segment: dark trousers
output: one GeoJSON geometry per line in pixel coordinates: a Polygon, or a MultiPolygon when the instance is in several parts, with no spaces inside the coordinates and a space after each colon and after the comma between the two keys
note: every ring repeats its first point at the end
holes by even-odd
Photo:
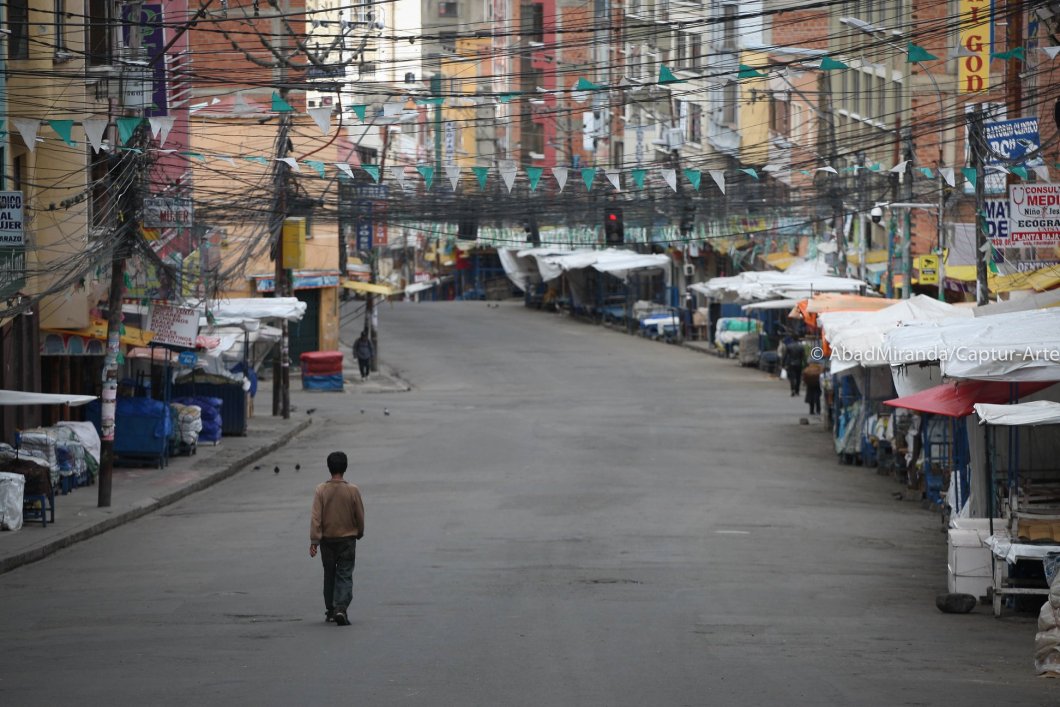
{"type": "Polygon", "coordinates": [[[371,358],[357,358],[361,377],[366,378],[370,373],[371,358]]]}
{"type": "Polygon", "coordinates": [[[326,611],[345,611],[352,600],[352,574],[355,566],[356,546],[356,538],[322,539],[320,543],[320,554],[324,570],[324,583],[323,592],[326,611]]]}
{"type": "Polygon", "coordinates": [[[802,366],[787,366],[786,369],[792,395],[798,395],[800,391],[801,383],[802,366]]]}
{"type": "Polygon", "coordinates": [[[821,410],[821,395],[822,395],[820,386],[809,386],[808,384],[805,401],[809,404],[809,415],[819,415],[821,410]]]}

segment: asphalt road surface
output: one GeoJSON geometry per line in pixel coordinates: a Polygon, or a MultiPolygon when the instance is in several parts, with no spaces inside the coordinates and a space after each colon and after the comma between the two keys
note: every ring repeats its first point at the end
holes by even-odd
{"type": "Polygon", "coordinates": [[[786,384],[726,361],[506,303],[498,308],[472,302],[384,305],[381,314],[381,354],[414,388],[405,394],[296,394],[296,403],[325,419],[263,464],[167,509],[0,577],[0,700],[3,704],[518,705],[1057,705],[1060,685],[1033,677],[1034,616],[1018,615],[995,620],[986,606],[969,615],[943,615],[934,608],[934,595],[945,588],[945,542],[937,515],[892,497],[896,484],[865,469],[837,465],[825,432],[797,424],[806,406],[786,393],[786,384]],[[325,478],[324,457],[334,449],[346,450],[354,461],[347,478],[361,485],[366,505],[366,536],[359,546],[350,627],[324,623],[320,563],[308,557],[309,506],[314,485],[325,478]]]}

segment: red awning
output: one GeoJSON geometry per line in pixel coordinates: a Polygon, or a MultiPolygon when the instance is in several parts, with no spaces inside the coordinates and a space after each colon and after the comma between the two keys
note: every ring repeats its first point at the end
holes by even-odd
{"type": "Polygon", "coordinates": [[[1054,382],[1032,382],[1014,383],[991,381],[962,380],[955,383],[947,383],[907,396],[886,401],[886,405],[932,414],[937,414],[952,417],[963,417],[972,413],[974,404],[981,403],[999,404],[1014,402],[1025,396],[1055,384],[1054,382]]]}

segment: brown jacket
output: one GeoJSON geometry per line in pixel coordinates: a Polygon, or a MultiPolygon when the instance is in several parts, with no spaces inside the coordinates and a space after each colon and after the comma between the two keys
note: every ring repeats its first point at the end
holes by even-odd
{"type": "Polygon", "coordinates": [[[322,539],[355,538],[360,539],[364,533],[364,510],[362,498],[358,487],[343,480],[332,479],[319,485],[316,489],[313,502],[310,535],[311,543],[318,544],[322,539]]]}

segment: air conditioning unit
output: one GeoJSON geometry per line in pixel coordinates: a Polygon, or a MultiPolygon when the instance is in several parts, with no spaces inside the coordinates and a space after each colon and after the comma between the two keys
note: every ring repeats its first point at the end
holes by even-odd
{"type": "Polygon", "coordinates": [[[689,263],[685,263],[683,267],[683,272],[686,277],[691,277],[695,275],[695,266],[689,263]]]}

